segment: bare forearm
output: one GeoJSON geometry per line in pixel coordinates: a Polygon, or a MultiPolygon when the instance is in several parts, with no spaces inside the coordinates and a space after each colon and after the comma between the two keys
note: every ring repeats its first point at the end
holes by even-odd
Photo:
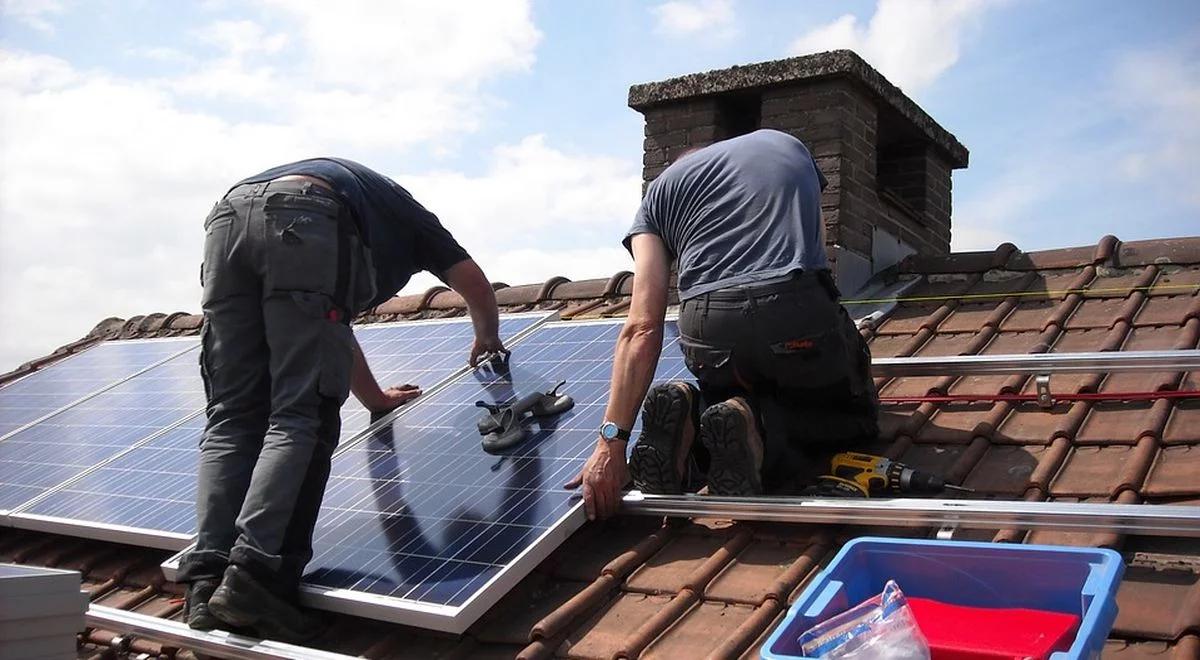
{"type": "Polygon", "coordinates": [[[384,398],[384,394],[372,373],[356,338],[353,345],[353,364],[351,378],[351,391],[362,404],[369,409],[377,407],[384,398]]]}
{"type": "Polygon", "coordinates": [[[623,330],[616,344],[613,371],[610,386],[610,395],[605,415],[606,419],[615,423],[622,429],[631,429],[635,421],[638,409],[645,397],[653,378],[661,351],[663,333],[661,325],[657,327],[645,328],[627,327],[623,330]]]}
{"type": "Polygon", "coordinates": [[[482,271],[473,260],[467,260],[452,267],[447,271],[446,282],[465,299],[477,338],[498,336],[498,308],[494,290],[482,271]]]}

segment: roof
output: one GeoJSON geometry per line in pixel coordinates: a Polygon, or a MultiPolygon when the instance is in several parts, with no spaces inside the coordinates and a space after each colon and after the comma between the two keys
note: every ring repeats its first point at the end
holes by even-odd
{"type": "MultiPolygon", "coordinates": [[[[849,538],[859,535],[931,536],[934,530],[748,523],[711,520],[676,521],[623,517],[584,526],[460,638],[338,615],[316,646],[371,657],[455,658],[460,657],[751,657],[810,577],[849,538]]],[[[897,268],[896,278],[918,280],[891,312],[863,330],[877,356],[1196,348],[1200,338],[1200,237],[1124,243],[1107,236],[1093,246],[1026,253],[1007,243],[992,251],[911,257],[897,268]]],[[[992,499],[1200,504],[1200,400],[1080,401],[1045,410],[1018,402],[889,404],[875,451],[941,474],[992,499]]],[[[1200,658],[1200,539],[1127,537],[1115,533],[965,531],[955,538],[1108,547],[1121,551],[1128,566],[1118,597],[1120,610],[1105,656],[1120,660],[1200,658]]],[[[0,561],[79,569],[95,602],[163,616],[179,616],[181,587],[165,581],[157,567],[165,552],[7,529],[0,537],[0,561]]],[[[559,309],[570,319],[620,314],[628,306],[631,276],[623,272],[610,279],[570,282],[558,277],[545,283],[497,289],[504,310],[559,309]]],[[[1054,391],[1119,392],[1200,388],[1200,374],[1127,373],[1115,375],[1059,375],[1052,383],[1054,391]]],[[[909,377],[880,383],[883,396],[1022,391],[1023,377],[973,376],[961,378],[909,377]]],[[[177,314],[106,320],[86,339],[62,349],[60,355],[99,340],[196,333],[199,318],[177,314]]],[[[393,299],[362,318],[361,322],[460,315],[465,310],[456,294],[434,288],[424,294],[393,299]]],[[[110,642],[112,633],[91,631],[83,656],[110,642]]],[[[134,650],[155,654],[162,649],[146,640],[134,640],[134,650]]]]}
{"type": "Polygon", "coordinates": [[[628,106],[640,111],[669,102],[736,91],[748,91],[781,84],[836,77],[850,79],[900,114],[949,157],[955,168],[967,167],[969,154],[967,148],[902,91],[852,50],[836,50],[814,54],[690,74],[662,81],[633,85],[628,94],[628,106]]]}

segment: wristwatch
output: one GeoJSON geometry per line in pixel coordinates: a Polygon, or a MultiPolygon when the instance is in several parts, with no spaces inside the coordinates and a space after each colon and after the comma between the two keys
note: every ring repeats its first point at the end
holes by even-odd
{"type": "Polygon", "coordinates": [[[615,440],[628,441],[631,435],[629,430],[622,429],[615,423],[607,420],[600,426],[600,437],[607,441],[615,440]]]}

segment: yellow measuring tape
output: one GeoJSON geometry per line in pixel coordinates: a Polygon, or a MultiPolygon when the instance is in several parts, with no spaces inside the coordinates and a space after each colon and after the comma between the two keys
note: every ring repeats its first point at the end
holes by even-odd
{"type": "Polygon", "coordinates": [[[999,299],[1011,297],[1041,297],[1052,298],[1077,293],[1081,294],[1090,293],[1131,293],[1135,291],[1163,290],[1180,291],[1188,290],[1193,292],[1200,290],[1200,284],[1163,284],[1124,288],[1067,289],[1055,291],[1024,291],[1016,292],[929,296],[895,297],[868,299],[842,299],[840,304],[878,304],[896,302],[940,302],[949,301],[999,299]]]}

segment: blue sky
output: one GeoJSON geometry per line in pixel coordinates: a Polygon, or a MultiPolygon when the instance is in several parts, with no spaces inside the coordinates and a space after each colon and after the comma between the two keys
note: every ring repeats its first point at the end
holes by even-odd
{"type": "MultiPolygon", "coordinates": [[[[601,276],[629,266],[617,243],[639,200],[641,117],[624,105],[629,84],[836,47],[855,48],[971,149],[971,166],[954,174],[954,249],[989,249],[1006,240],[1028,250],[1092,243],[1108,232],[1128,240],[1198,233],[1200,156],[1200,3],[1188,1],[890,0],[834,3],[697,0],[658,2],[323,2],[291,0],[177,2],[0,0],[0,296],[10,313],[0,317],[0,371],[78,337],[106,316],[197,309],[201,219],[221,192],[236,179],[285,160],[320,154],[351,156],[394,176],[444,219],[493,277],[510,283],[601,276]]],[[[409,287],[418,291],[433,282],[426,276],[409,287]]]]}

